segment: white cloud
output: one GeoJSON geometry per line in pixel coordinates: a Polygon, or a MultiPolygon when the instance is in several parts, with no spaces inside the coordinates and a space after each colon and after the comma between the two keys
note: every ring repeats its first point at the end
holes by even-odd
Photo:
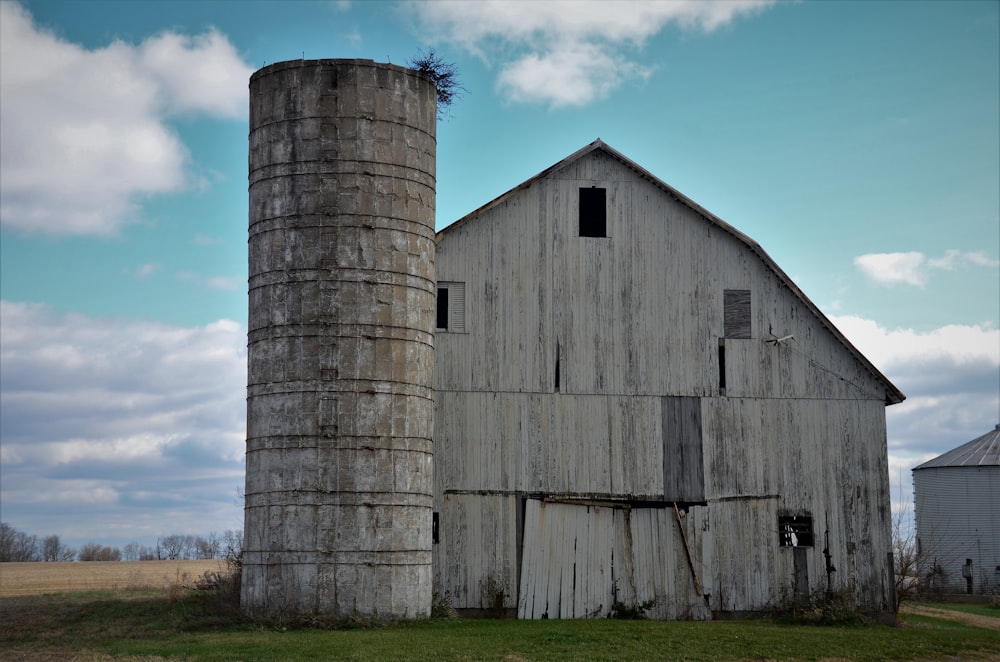
{"type": "MultiPolygon", "coordinates": [[[[234,492],[242,484],[245,429],[246,329],[240,324],[226,319],[198,328],[57,313],[42,305],[2,301],[0,307],[2,417],[0,431],[3,439],[0,492],[6,522],[34,533],[68,535],[80,516],[94,522],[105,516],[138,523],[151,515],[160,522],[154,535],[178,531],[195,533],[240,528],[240,515],[234,492]],[[26,523],[39,517],[49,528],[26,523]],[[109,505],[108,512],[93,509],[101,504],[109,505]]],[[[92,531],[90,538],[101,538],[101,531],[92,531]]]]}
{"type": "Polygon", "coordinates": [[[885,284],[907,284],[922,287],[927,280],[921,270],[926,260],[925,256],[918,252],[900,252],[894,253],[867,254],[859,256],[854,259],[854,264],[867,277],[877,282],[885,284]]]}
{"type": "Polygon", "coordinates": [[[498,0],[472,3],[463,1],[419,2],[407,3],[417,18],[421,34],[433,42],[453,42],[489,63],[501,62],[498,83],[501,94],[516,102],[549,104],[554,107],[581,105],[606,96],[625,81],[648,76],[651,70],[626,57],[625,52],[640,49],[648,39],[672,23],[686,30],[709,32],[771,4],[772,0],[720,0],[713,2],[694,0],[635,0],[616,2],[568,0],[539,3],[523,3],[498,0]]]}
{"type": "Polygon", "coordinates": [[[145,263],[135,268],[133,275],[137,278],[141,280],[147,279],[158,272],[162,269],[162,265],[155,263],[145,263]]]}
{"type": "Polygon", "coordinates": [[[941,258],[928,258],[924,253],[913,251],[909,252],[879,253],[866,254],[854,258],[854,264],[866,277],[878,283],[889,285],[903,284],[924,287],[929,279],[928,271],[932,269],[951,270],[967,265],[991,268],[1000,267],[1000,261],[992,260],[982,251],[964,252],[954,249],[948,249],[941,258]]]}
{"type": "Polygon", "coordinates": [[[889,367],[900,367],[911,365],[915,362],[946,361],[956,364],[985,363],[1000,367],[1000,331],[986,324],[972,325],[948,325],[923,333],[908,329],[888,330],[874,321],[855,316],[832,316],[832,321],[851,341],[858,349],[877,365],[889,367]]]}
{"type": "Polygon", "coordinates": [[[35,25],[29,13],[15,2],[1,2],[0,7],[0,153],[0,219],[6,227],[28,232],[71,235],[114,234],[123,224],[137,220],[138,203],[143,195],[170,193],[199,183],[186,174],[190,154],[166,121],[171,115],[201,113],[224,118],[241,118],[246,112],[246,83],[251,71],[225,37],[214,30],[194,37],[167,32],[150,38],[137,46],[116,41],[101,49],[87,50],[35,25]]]}
{"type": "Polygon", "coordinates": [[[245,282],[243,279],[224,276],[216,276],[214,277],[210,277],[205,280],[205,284],[212,289],[232,291],[230,290],[236,290],[245,282]]]}
{"type": "Polygon", "coordinates": [[[948,249],[941,258],[929,259],[927,263],[929,267],[948,270],[953,270],[962,264],[966,264],[984,267],[995,267],[1000,266],[1000,261],[990,260],[983,251],[969,252],[964,252],[954,249],[948,249]]]}

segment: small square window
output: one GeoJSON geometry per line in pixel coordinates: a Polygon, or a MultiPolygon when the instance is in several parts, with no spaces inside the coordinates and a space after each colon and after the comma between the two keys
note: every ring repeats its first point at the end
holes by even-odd
{"type": "Polygon", "coordinates": [[[810,515],[787,515],[778,517],[779,544],[784,547],[810,547],[814,546],[813,523],[810,515]]]}
{"type": "Polygon", "coordinates": [[[607,219],[606,192],[605,188],[590,187],[592,188],[579,188],[579,236],[584,237],[607,237],[606,223],[607,219]]]}

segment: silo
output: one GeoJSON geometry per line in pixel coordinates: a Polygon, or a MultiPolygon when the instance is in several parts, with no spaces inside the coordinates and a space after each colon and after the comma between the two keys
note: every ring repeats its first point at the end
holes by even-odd
{"type": "Polygon", "coordinates": [[[1000,588],[1000,423],[992,430],[918,466],[913,469],[915,521],[920,577],[926,580],[928,589],[956,593],[988,594],[1000,588]]]}
{"type": "Polygon", "coordinates": [[[415,618],[428,616],[431,604],[432,448],[433,413],[434,248],[436,91],[431,81],[406,68],[364,60],[298,60],[266,66],[250,78],[249,193],[249,290],[247,440],[242,605],[250,616],[322,615],[330,617],[415,618]]]}

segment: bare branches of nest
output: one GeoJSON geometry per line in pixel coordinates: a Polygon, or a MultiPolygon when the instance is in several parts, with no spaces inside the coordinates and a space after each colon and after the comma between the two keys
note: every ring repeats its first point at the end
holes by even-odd
{"type": "Polygon", "coordinates": [[[419,53],[408,61],[407,66],[425,76],[435,84],[437,91],[437,107],[438,119],[442,119],[450,114],[448,110],[453,102],[460,98],[466,90],[461,84],[455,64],[444,60],[431,48],[424,53],[419,53]]]}

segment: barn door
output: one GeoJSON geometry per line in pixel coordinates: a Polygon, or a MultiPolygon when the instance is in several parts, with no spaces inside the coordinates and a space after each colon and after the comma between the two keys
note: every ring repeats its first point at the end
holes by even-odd
{"type": "Polygon", "coordinates": [[[524,619],[604,617],[610,612],[613,598],[613,565],[615,541],[615,509],[588,505],[547,503],[537,500],[527,500],[525,512],[521,578],[518,596],[518,617],[524,619]]]}

